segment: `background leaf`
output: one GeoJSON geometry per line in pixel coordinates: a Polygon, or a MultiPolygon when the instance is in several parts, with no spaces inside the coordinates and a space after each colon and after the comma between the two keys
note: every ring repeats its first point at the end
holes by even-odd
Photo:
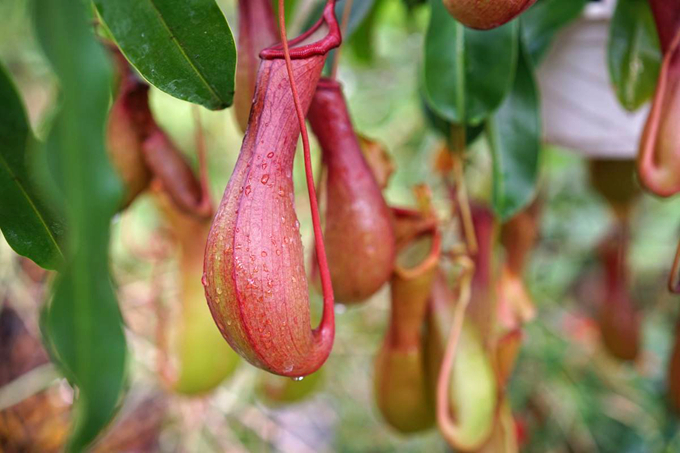
{"type": "Polygon", "coordinates": [[[151,84],[173,96],[214,110],[226,108],[233,103],[236,51],[232,33],[222,13],[214,0],[94,0],[97,9],[115,40],[128,60],[151,84]]]}
{"type": "Polygon", "coordinates": [[[374,40],[375,30],[377,23],[378,13],[383,2],[382,0],[377,0],[362,22],[355,28],[351,36],[348,37],[345,43],[349,48],[357,59],[363,63],[370,63],[374,57],[374,40]]]}
{"type": "Polygon", "coordinates": [[[539,64],[552,43],[556,34],[563,28],[581,16],[588,0],[539,0],[520,16],[521,33],[534,65],[539,64]]]}
{"type": "Polygon", "coordinates": [[[618,99],[625,109],[632,111],[636,110],[644,104],[653,96],[656,86],[661,63],[661,54],[659,40],[650,6],[646,0],[619,0],[612,20],[608,50],[609,73],[618,99]]]}
{"type": "Polygon", "coordinates": [[[101,45],[96,42],[84,5],[79,0],[36,0],[36,28],[40,42],[61,84],[60,108],[45,145],[45,152],[55,157],[63,184],[68,232],[66,265],[54,283],[51,300],[45,310],[41,325],[51,354],[72,385],[77,388],[73,429],[68,445],[68,451],[83,451],[99,434],[115,414],[125,382],[126,343],[121,316],[109,275],[108,249],[110,221],[117,208],[122,192],[120,184],[109,164],[104,141],[104,133],[110,96],[111,76],[110,63],[101,45]]]}
{"type": "Polygon", "coordinates": [[[29,143],[33,138],[25,111],[21,99],[5,69],[0,64],[0,229],[10,245],[18,254],[28,257],[41,266],[48,269],[56,269],[63,260],[63,254],[59,244],[63,230],[63,226],[41,198],[39,192],[30,175],[27,154],[29,143]]]}
{"type": "MultiPolygon", "coordinates": [[[[298,0],[285,0],[284,6],[285,8],[285,13],[286,23],[290,22],[294,16],[298,5],[298,0]]],[[[273,11],[277,18],[278,16],[278,0],[271,0],[273,11]]]]}
{"type": "Polygon", "coordinates": [[[538,173],[539,155],[541,147],[541,125],[539,96],[530,57],[522,44],[512,90],[499,109],[487,123],[487,132],[493,157],[493,188],[492,203],[494,211],[504,221],[510,218],[531,202],[535,194],[538,173]]]}
{"type": "Polygon", "coordinates": [[[425,40],[424,73],[424,90],[427,101],[438,114],[449,121],[457,123],[478,124],[496,110],[510,89],[517,59],[517,21],[512,21],[505,25],[489,31],[473,30],[463,26],[450,16],[441,0],[431,0],[431,17],[425,40]]]}

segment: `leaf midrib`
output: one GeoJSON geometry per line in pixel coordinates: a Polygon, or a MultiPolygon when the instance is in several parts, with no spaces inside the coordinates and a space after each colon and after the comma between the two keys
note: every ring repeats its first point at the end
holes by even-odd
{"type": "Polygon", "coordinates": [[[153,0],[148,0],[149,3],[159,19],[159,20],[177,47],[191,68],[207,88],[216,101],[221,105],[227,104],[221,98],[218,93],[218,89],[209,82],[198,69],[198,67],[190,57],[181,43],[172,30],[153,0]]]}
{"type": "Polygon", "coordinates": [[[61,259],[63,260],[64,256],[57,241],[44,218],[33,201],[21,180],[17,174],[8,163],[4,155],[0,152],[0,161],[2,165],[12,177],[13,181],[14,181],[36,216],[47,233],[47,235],[53,244],[61,259]]]}

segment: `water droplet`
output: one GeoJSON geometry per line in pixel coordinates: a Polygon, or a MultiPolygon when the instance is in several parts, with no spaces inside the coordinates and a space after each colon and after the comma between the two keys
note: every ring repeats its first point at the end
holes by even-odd
{"type": "Polygon", "coordinates": [[[265,162],[264,161],[261,165],[261,169],[265,170],[267,167],[267,163],[265,162]]]}
{"type": "Polygon", "coordinates": [[[269,180],[269,174],[266,174],[262,176],[261,181],[262,184],[267,184],[267,183],[269,180]]]}
{"type": "Polygon", "coordinates": [[[257,257],[253,254],[251,254],[250,257],[251,261],[253,261],[254,262],[256,258],[257,257]]]}
{"type": "Polygon", "coordinates": [[[205,273],[202,275],[201,282],[204,287],[206,287],[208,286],[207,277],[205,273]]]}
{"type": "Polygon", "coordinates": [[[220,295],[222,294],[222,290],[220,286],[217,286],[216,289],[217,294],[220,295]]]}
{"type": "Polygon", "coordinates": [[[248,196],[252,191],[252,189],[250,185],[248,185],[247,187],[246,185],[245,191],[245,195],[248,196]]]}
{"type": "Polygon", "coordinates": [[[267,155],[268,158],[273,158],[274,156],[274,152],[269,152],[267,155]]]}
{"type": "Polygon", "coordinates": [[[227,326],[231,326],[232,325],[232,321],[230,320],[227,321],[227,326]]]}
{"type": "Polygon", "coordinates": [[[302,376],[298,376],[300,377],[293,377],[292,380],[296,382],[299,382],[303,380],[305,378],[302,376]]]}
{"type": "Polygon", "coordinates": [[[266,257],[267,256],[267,252],[263,250],[261,253],[262,258],[263,257],[266,257]]]}
{"type": "Polygon", "coordinates": [[[280,187],[278,191],[278,195],[282,197],[284,197],[285,196],[285,192],[283,188],[284,187],[280,187]]]}
{"type": "Polygon", "coordinates": [[[275,252],[277,256],[280,256],[282,252],[281,251],[280,249],[276,249],[276,252],[275,252]]]}
{"type": "Polygon", "coordinates": [[[296,219],[295,223],[294,224],[295,229],[298,230],[300,228],[300,224],[299,220],[296,219]]]}

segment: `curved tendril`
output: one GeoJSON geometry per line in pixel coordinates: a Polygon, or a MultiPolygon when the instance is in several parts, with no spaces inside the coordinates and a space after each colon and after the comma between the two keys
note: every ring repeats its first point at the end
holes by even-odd
{"type": "Polygon", "coordinates": [[[316,250],[322,288],[324,303],[321,323],[316,331],[320,330],[323,326],[334,322],[334,296],[323,238],[312,166],[308,132],[306,127],[305,116],[299,96],[296,82],[294,76],[289,46],[286,35],[285,14],[285,7],[284,0],[278,0],[278,17],[280,33],[287,72],[295,107],[299,122],[303,146],[306,181],[309,195],[316,250]]]}
{"type": "Polygon", "coordinates": [[[444,438],[452,445],[456,445],[457,441],[459,428],[451,414],[449,400],[450,381],[467,308],[471,298],[471,289],[475,266],[471,259],[466,256],[456,257],[455,262],[459,264],[463,270],[460,283],[461,291],[456,306],[449,336],[437,383],[436,396],[436,413],[438,426],[444,438]]]}
{"type": "Polygon", "coordinates": [[[456,196],[464,228],[466,243],[468,250],[471,255],[476,255],[479,247],[473,222],[469,199],[465,182],[462,157],[457,151],[454,155],[453,165],[454,176],[456,183],[456,196]]]}

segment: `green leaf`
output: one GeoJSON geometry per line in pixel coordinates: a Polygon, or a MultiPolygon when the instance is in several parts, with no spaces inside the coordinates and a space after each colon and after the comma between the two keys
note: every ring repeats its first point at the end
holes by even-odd
{"type": "Polygon", "coordinates": [[[72,432],[67,447],[68,451],[80,452],[93,442],[116,413],[125,384],[126,344],[122,320],[109,273],[108,255],[110,221],[117,209],[122,192],[120,183],[109,164],[104,139],[112,76],[109,60],[101,45],[95,40],[86,10],[80,0],[36,0],[35,19],[38,38],[61,84],[60,107],[45,145],[45,153],[54,156],[62,185],[68,232],[65,265],[53,285],[51,298],[40,323],[52,357],[73,386],[77,388],[72,432]]]}
{"type": "Polygon", "coordinates": [[[656,86],[661,63],[661,54],[659,40],[650,6],[647,0],[619,0],[612,20],[608,50],[609,73],[618,99],[624,108],[630,111],[636,110],[644,104],[653,96],[656,86]]]}
{"type": "Polygon", "coordinates": [[[63,226],[41,197],[29,169],[27,151],[33,138],[22,101],[5,69],[0,64],[0,229],[11,247],[19,254],[27,257],[46,269],[57,269],[64,257],[59,243],[63,230],[63,226]]]}
{"type": "Polygon", "coordinates": [[[461,124],[478,124],[497,109],[510,89],[517,59],[517,21],[512,21],[505,25],[489,31],[473,30],[463,26],[452,18],[440,0],[430,0],[431,8],[431,17],[425,40],[424,73],[424,89],[427,101],[438,114],[449,121],[461,124]]]}
{"type": "Polygon", "coordinates": [[[510,218],[531,202],[535,195],[538,174],[541,132],[541,125],[539,96],[533,68],[528,52],[522,44],[515,78],[511,92],[496,113],[487,121],[487,134],[492,152],[493,166],[493,188],[492,203],[495,213],[504,221],[510,218]]]}
{"type": "MultiPolygon", "coordinates": [[[[449,147],[453,150],[453,145],[451,141],[452,128],[454,124],[444,119],[431,109],[425,100],[423,98],[421,104],[426,119],[429,126],[441,136],[449,142],[449,147]]],[[[465,140],[468,147],[476,141],[482,135],[485,130],[485,123],[481,123],[473,126],[467,125],[465,129],[465,140]]]]}
{"type": "Polygon", "coordinates": [[[557,32],[581,16],[588,0],[540,0],[521,15],[521,32],[526,46],[534,65],[538,65],[551,45],[557,32]]]}
{"type": "MultiPolygon", "coordinates": [[[[285,18],[287,24],[291,22],[293,18],[297,8],[298,0],[285,0],[284,6],[285,10],[285,18]]],[[[272,5],[274,13],[278,18],[278,0],[271,0],[272,5]]],[[[278,19],[277,22],[278,24],[278,19]]]]}
{"type": "Polygon", "coordinates": [[[214,0],[94,0],[97,10],[122,51],[131,63],[151,84],[173,96],[215,110],[226,108],[233,103],[236,51],[231,31],[222,13],[214,0]]]}
{"type": "Polygon", "coordinates": [[[373,60],[374,54],[374,36],[377,22],[379,7],[382,2],[381,0],[377,0],[373,7],[362,22],[355,28],[353,33],[345,42],[349,47],[360,62],[369,63],[373,60]]]}

